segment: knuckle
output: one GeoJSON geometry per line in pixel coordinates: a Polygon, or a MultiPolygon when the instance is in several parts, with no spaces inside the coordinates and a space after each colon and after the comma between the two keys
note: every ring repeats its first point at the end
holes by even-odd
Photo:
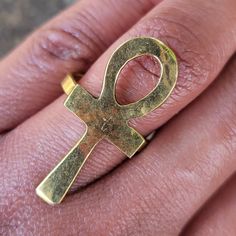
{"type": "Polygon", "coordinates": [[[93,55],[89,47],[78,38],[74,37],[71,33],[66,32],[60,29],[47,29],[43,30],[34,35],[32,48],[33,52],[33,63],[34,61],[38,64],[40,60],[54,60],[54,62],[59,61],[74,61],[81,62],[84,64],[91,63],[93,59],[93,55]]]}
{"type": "Polygon", "coordinates": [[[47,61],[53,60],[54,64],[61,61],[65,62],[69,62],[73,64],[73,60],[77,65],[80,63],[87,69],[89,65],[91,65],[97,57],[97,56],[101,54],[105,48],[105,43],[100,39],[96,29],[94,30],[90,27],[95,24],[90,24],[90,21],[94,18],[86,16],[89,13],[86,12],[76,13],[70,15],[65,21],[62,19],[58,19],[51,24],[43,27],[32,35],[32,41],[33,41],[31,49],[32,54],[31,62],[38,66],[44,67],[45,63],[45,59],[47,61]]]}
{"type": "Polygon", "coordinates": [[[152,17],[147,19],[145,23],[138,30],[138,34],[150,35],[151,36],[162,40],[173,49],[178,59],[179,65],[179,77],[176,88],[175,92],[177,96],[184,96],[194,89],[204,86],[212,69],[211,58],[211,54],[208,47],[209,42],[206,41],[204,35],[196,33],[194,29],[197,22],[191,19],[185,20],[191,17],[187,14],[181,13],[179,17],[168,18],[164,14],[152,17]]]}

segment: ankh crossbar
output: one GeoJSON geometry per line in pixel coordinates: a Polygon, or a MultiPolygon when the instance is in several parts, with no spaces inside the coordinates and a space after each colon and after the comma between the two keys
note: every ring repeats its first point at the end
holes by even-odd
{"type": "Polygon", "coordinates": [[[51,172],[46,177],[39,185],[36,190],[37,195],[49,204],[55,204],[60,203],[63,199],[79,173],[86,160],[98,142],[105,138],[116,146],[127,156],[131,158],[145,143],[145,139],[133,128],[128,125],[129,119],[145,115],[160,106],[170,95],[176,83],[178,72],[177,60],[173,51],[160,41],[154,38],[146,37],[139,37],[127,41],[116,50],[111,57],[107,65],[103,83],[103,87],[99,98],[94,97],[78,84],[74,80],[72,75],[68,75],[61,84],[68,97],[64,104],[67,108],[82,120],[86,125],[86,131],[82,137],[71,150],[51,172]],[[116,82],[121,71],[128,62],[136,58],[145,55],[153,56],[160,63],[160,78],[154,89],[146,96],[136,102],[125,105],[122,105],[117,102],[115,92],[116,82]]]}

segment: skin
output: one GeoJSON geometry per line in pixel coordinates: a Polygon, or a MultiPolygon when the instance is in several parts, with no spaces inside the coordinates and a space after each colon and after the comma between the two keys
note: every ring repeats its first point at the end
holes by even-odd
{"type": "MultiPolygon", "coordinates": [[[[113,1],[103,0],[82,0],[33,33],[23,44],[0,62],[0,158],[0,235],[7,235],[201,235],[235,235],[235,203],[236,129],[235,117],[236,61],[235,53],[236,41],[236,2],[232,0],[221,1],[185,0],[146,1],[128,0],[113,1]],[[54,207],[46,205],[35,194],[35,188],[46,175],[68,151],[84,132],[83,124],[63,107],[64,97],[59,84],[67,72],[86,72],[79,83],[93,95],[98,96],[100,92],[105,66],[112,52],[125,40],[141,35],[150,36],[160,39],[175,51],[179,64],[179,75],[177,84],[171,96],[165,104],[144,118],[135,119],[130,122],[144,136],[157,129],[157,134],[146,148],[130,160],[126,159],[115,147],[106,141],[102,141],[95,149],[75,183],[69,195],[61,205],[54,207]]],[[[158,68],[150,58],[143,57],[128,64],[121,76],[116,92],[119,100],[125,103],[137,100],[151,90],[158,78],[158,68]]]]}

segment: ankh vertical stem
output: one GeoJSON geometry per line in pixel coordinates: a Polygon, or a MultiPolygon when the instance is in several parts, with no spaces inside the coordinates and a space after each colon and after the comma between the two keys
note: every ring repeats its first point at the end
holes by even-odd
{"type": "Polygon", "coordinates": [[[61,202],[76,178],[85,162],[97,143],[99,142],[99,138],[95,136],[90,134],[89,129],[80,140],[71,150],[61,161],[46,177],[39,185],[36,190],[37,195],[45,201],[50,204],[56,204],[61,202]]]}

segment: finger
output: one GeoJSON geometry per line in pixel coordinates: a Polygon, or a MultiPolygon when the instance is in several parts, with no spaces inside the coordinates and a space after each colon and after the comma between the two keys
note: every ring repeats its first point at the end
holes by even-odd
{"type": "MultiPolygon", "coordinates": [[[[230,10],[234,7],[235,1],[228,1],[217,5],[207,3],[207,11],[204,2],[195,3],[192,1],[188,3],[180,1],[176,2],[172,1],[167,1],[162,3],[148,15],[129,33],[122,40],[126,37],[130,37],[140,34],[148,34],[162,39],[167,38],[169,46],[181,57],[178,58],[180,71],[177,86],[173,94],[166,104],[146,118],[135,125],[135,128],[140,131],[144,135],[160,126],[174,115],[201,92],[215,77],[219,71],[225,64],[235,47],[235,42],[231,34],[235,31],[235,25],[227,20],[234,13],[230,10]],[[222,15],[220,23],[215,21],[215,15],[217,11],[213,11],[216,6],[220,7],[222,12],[227,12],[227,14],[222,15]],[[167,14],[175,7],[181,10],[181,6],[189,11],[175,11],[170,15],[168,15],[168,20],[164,20],[167,14]],[[188,30],[193,30],[197,32],[198,41],[188,30]],[[222,29],[229,25],[233,27],[226,31],[222,29]],[[208,20],[208,24],[205,23],[205,16],[208,20]],[[177,35],[176,30],[182,33],[177,35]],[[226,38],[228,42],[226,46],[225,42],[226,38]],[[202,15],[199,19],[199,14],[204,14],[202,15]]],[[[27,173],[23,181],[31,182],[34,178],[38,184],[46,175],[70,149],[84,132],[84,128],[77,117],[65,111],[62,105],[63,98],[60,99],[35,116],[28,120],[16,129],[5,138],[4,145],[8,146],[12,145],[13,139],[17,141],[15,148],[8,151],[4,157],[9,161],[9,159],[15,163],[21,163],[21,168],[25,168],[27,173]],[[38,170],[34,171],[37,165],[38,170]],[[33,167],[29,163],[34,163],[33,167]]],[[[125,158],[113,145],[103,141],[97,147],[80,174],[76,187],[89,183],[107,172],[119,164],[125,158]]],[[[94,95],[98,93],[102,74],[97,68],[105,68],[105,60],[114,48],[112,47],[96,64],[88,73],[85,79],[80,84],[94,95]]],[[[141,77],[146,82],[150,73],[143,69],[139,69],[141,77]]],[[[114,45],[115,48],[120,41],[114,45]]]]}
{"type": "Polygon", "coordinates": [[[101,0],[90,0],[86,1],[80,1],[72,7],[48,23],[32,35],[16,50],[0,63],[0,131],[12,128],[25,119],[55,99],[61,92],[59,84],[66,73],[78,71],[82,74],[116,38],[127,30],[141,17],[156,4],[160,1],[159,0],[141,1],[132,0],[132,1],[123,0],[119,1],[101,0]],[[133,7],[128,7],[131,3],[133,7]]]}
{"type": "Polygon", "coordinates": [[[16,189],[20,175],[9,176],[8,165],[12,167],[12,162],[4,165],[3,178],[9,180],[2,192],[4,193],[3,199],[8,203],[2,204],[5,218],[2,222],[11,234],[30,232],[34,234],[41,231],[45,234],[52,232],[59,236],[63,226],[63,234],[70,234],[72,229],[75,234],[94,235],[101,232],[105,235],[178,235],[189,220],[204,203],[235,171],[235,154],[236,150],[235,141],[235,113],[235,89],[236,85],[235,74],[236,57],[225,71],[220,80],[211,87],[191,106],[181,113],[162,129],[146,149],[133,159],[125,163],[104,178],[77,194],[69,196],[60,206],[53,208],[41,202],[34,194],[34,186],[33,181],[16,189]]]}
{"type": "Polygon", "coordinates": [[[235,175],[224,185],[216,194],[203,208],[193,219],[188,225],[184,231],[183,231],[182,235],[190,235],[194,236],[201,235],[216,236],[227,235],[232,236],[236,234],[235,220],[236,216],[236,206],[235,202],[236,196],[236,180],[235,175]]]}

